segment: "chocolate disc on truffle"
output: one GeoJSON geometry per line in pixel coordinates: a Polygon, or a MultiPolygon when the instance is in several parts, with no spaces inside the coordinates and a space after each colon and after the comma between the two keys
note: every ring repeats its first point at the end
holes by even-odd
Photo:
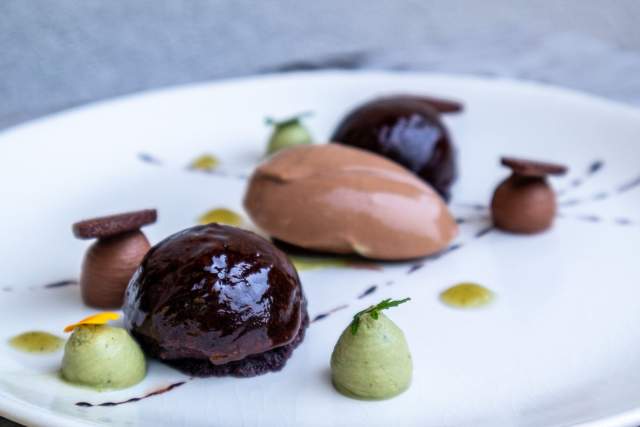
{"type": "Polygon", "coordinates": [[[147,354],[165,361],[190,374],[203,376],[216,375],[252,376],[281,369],[294,349],[302,340],[308,321],[306,303],[297,273],[285,254],[267,241],[253,233],[236,228],[217,224],[209,224],[188,229],[167,238],[149,251],[127,288],[124,309],[126,326],[139,341],[147,354]]]}
{"type": "Polygon", "coordinates": [[[146,209],[144,210],[136,211],[119,214],[84,220],[73,224],[72,230],[75,236],[81,239],[104,238],[116,236],[128,232],[135,231],[146,225],[156,222],[157,218],[157,211],[154,209],[146,209]]]}
{"type": "Polygon", "coordinates": [[[446,128],[440,119],[438,108],[444,111],[460,111],[461,105],[454,102],[438,100],[436,104],[433,99],[416,96],[401,95],[376,99],[359,106],[348,114],[337,127],[331,139],[335,142],[353,146],[377,153],[397,162],[414,172],[434,188],[447,201],[450,196],[450,188],[456,177],[456,167],[455,150],[446,128]]]}

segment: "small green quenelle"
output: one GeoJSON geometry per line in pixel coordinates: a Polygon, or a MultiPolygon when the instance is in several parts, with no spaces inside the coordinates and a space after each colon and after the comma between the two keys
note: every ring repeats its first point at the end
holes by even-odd
{"type": "Polygon", "coordinates": [[[412,360],[408,345],[401,329],[380,311],[400,304],[409,300],[408,298],[398,301],[388,299],[357,314],[352,322],[341,335],[331,356],[331,364],[332,382],[337,390],[348,397],[371,400],[389,399],[409,389],[413,369],[412,360]]]}
{"type": "Polygon", "coordinates": [[[146,364],[144,355],[140,347],[125,329],[103,325],[81,325],[76,328],[66,344],[62,365],[61,376],[68,382],[91,387],[99,390],[127,388],[140,382],[146,376],[146,364]]]}
{"type": "Polygon", "coordinates": [[[276,121],[269,118],[266,119],[266,123],[273,126],[274,128],[269,140],[267,150],[268,155],[272,154],[279,150],[302,144],[313,144],[313,139],[310,133],[302,122],[303,118],[309,115],[309,113],[305,113],[280,121],[276,121]]]}

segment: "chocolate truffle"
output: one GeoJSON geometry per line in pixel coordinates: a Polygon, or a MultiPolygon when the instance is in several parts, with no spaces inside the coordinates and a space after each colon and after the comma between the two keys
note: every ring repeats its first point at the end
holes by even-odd
{"type": "Polygon", "coordinates": [[[551,227],[556,211],[556,195],[547,180],[547,175],[561,175],[566,173],[566,167],[561,165],[521,159],[504,157],[501,161],[502,165],[509,167],[512,171],[511,175],[498,186],[494,193],[491,205],[491,210],[494,224],[497,228],[514,233],[529,234],[541,232],[551,227]]]}
{"type": "Polygon", "coordinates": [[[372,100],[352,110],[342,121],[334,132],[331,141],[360,148],[377,153],[399,163],[418,175],[429,184],[447,201],[450,196],[450,188],[456,177],[456,168],[455,149],[447,130],[439,116],[439,112],[457,112],[463,108],[458,102],[418,96],[396,95],[372,100]]]}
{"type": "Polygon", "coordinates": [[[291,355],[294,348],[302,341],[308,322],[306,303],[297,273],[285,254],[269,242],[255,234],[238,228],[216,224],[210,224],[190,228],[169,237],[152,248],[142,262],[127,288],[124,309],[126,326],[138,340],[147,354],[168,363],[189,374],[200,376],[219,376],[228,375],[244,377],[280,370],[291,355]]]}
{"type": "Polygon", "coordinates": [[[96,242],[90,246],[85,255],[80,276],[80,284],[83,301],[90,306],[100,308],[118,308],[122,306],[125,290],[130,279],[142,259],[150,247],[148,240],[139,229],[143,226],[155,222],[157,218],[156,210],[143,210],[127,213],[84,220],[73,225],[73,234],[80,239],[98,238],[96,242]]]}

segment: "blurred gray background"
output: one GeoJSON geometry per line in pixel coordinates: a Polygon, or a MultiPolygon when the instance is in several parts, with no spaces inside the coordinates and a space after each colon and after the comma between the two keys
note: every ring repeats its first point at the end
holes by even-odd
{"type": "MultiPolygon", "coordinates": [[[[407,69],[513,77],[540,81],[570,87],[640,106],[640,0],[559,0],[551,1],[507,0],[319,0],[209,0],[174,1],[152,0],[0,0],[0,128],[88,102],[157,87],[268,72],[330,68],[368,68],[407,69]]],[[[0,418],[0,426],[15,425],[0,418]]]]}
{"type": "Polygon", "coordinates": [[[265,72],[328,67],[412,69],[518,77],[572,87],[615,99],[640,104],[640,0],[558,0],[554,1],[502,0],[326,0],[318,1],[288,0],[194,0],[190,1],[134,0],[0,0],[0,128],[86,102],[157,87],[265,72]]]}

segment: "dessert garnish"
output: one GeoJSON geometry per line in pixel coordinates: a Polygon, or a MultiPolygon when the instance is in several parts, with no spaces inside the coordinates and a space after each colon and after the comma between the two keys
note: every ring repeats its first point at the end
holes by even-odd
{"type": "Polygon", "coordinates": [[[492,218],[495,226],[503,230],[515,233],[530,234],[544,231],[551,227],[556,213],[556,196],[547,179],[549,175],[564,175],[568,169],[563,165],[508,157],[502,157],[501,163],[512,170],[512,174],[497,187],[494,193],[491,205],[492,218]]]}
{"type": "Polygon", "coordinates": [[[400,300],[393,300],[389,298],[382,301],[376,305],[367,308],[355,314],[351,323],[351,331],[354,336],[357,333],[360,323],[361,318],[365,315],[369,316],[376,321],[379,317],[381,311],[394,307],[411,300],[407,298],[400,300]]]}
{"type": "Polygon", "coordinates": [[[47,332],[39,331],[29,331],[15,336],[9,340],[9,344],[16,349],[24,352],[42,354],[55,352],[63,346],[64,340],[57,336],[47,332]]]}
{"type": "Polygon", "coordinates": [[[192,161],[189,166],[189,169],[198,171],[207,172],[213,172],[218,166],[220,162],[219,162],[218,158],[212,155],[208,154],[203,154],[192,161]]]}
{"type": "Polygon", "coordinates": [[[411,355],[404,335],[401,329],[380,311],[402,304],[410,299],[406,298],[402,300],[387,299],[356,314],[352,322],[342,333],[333,351],[331,358],[331,369],[333,386],[341,393],[349,397],[364,399],[388,399],[401,393],[409,387],[413,369],[411,355]]]}
{"type": "Polygon", "coordinates": [[[440,112],[454,112],[462,110],[462,105],[456,102],[420,96],[404,95],[397,95],[374,99],[355,108],[345,116],[334,132],[331,141],[364,149],[386,157],[404,166],[416,174],[433,187],[443,197],[448,200],[450,196],[450,189],[456,177],[456,168],[455,149],[445,125],[440,119],[440,112]]]}
{"type": "Polygon", "coordinates": [[[269,139],[267,150],[268,155],[272,154],[282,149],[302,144],[313,144],[313,139],[310,133],[302,122],[302,119],[311,115],[311,113],[307,112],[279,121],[269,118],[265,120],[266,124],[273,126],[273,131],[269,139]]]}
{"type": "Polygon", "coordinates": [[[203,213],[198,219],[198,224],[204,225],[212,223],[216,223],[234,226],[237,227],[243,225],[244,221],[241,215],[232,210],[225,208],[216,208],[203,213]]]}
{"type": "Polygon", "coordinates": [[[90,306],[100,308],[118,308],[122,305],[125,289],[133,273],[148,250],[150,245],[146,237],[140,230],[142,226],[154,223],[157,218],[157,211],[150,209],[91,219],[82,221],[73,225],[73,232],[76,237],[82,239],[99,239],[89,247],[85,255],[80,276],[80,284],[83,301],[90,306]]]}
{"type": "Polygon", "coordinates": [[[265,239],[253,233],[239,228],[216,224],[191,227],[169,237],[150,249],[127,289],[124,308],[126,326],[138,340],[147,354],[194,376],[230,376],[248,377],[282,369],[294,350],[302,341],[309,322],[304,294],[296,271],[286,255],[265,239]]]}
{"type": "Polygon", "coordinates": [[[484,306],[488,304],[492,301],[494,296],[492,291],[478,284],[469,282],[462,282],[447,289],[440,294],[441,301],[450,306],[458,308],[475,308],[484,306]]]}
{"type": "Polygon", "coordinates": [[[65,348],[61,372],[62,378],[70,383],[87,386],[100,390],[127,388],[140,382],[146,376],[146,363],[144,355],[140,347],[125,329],[101,324],[80,324],[74,328],[65,348]]]}
{"type": "Polygon", "coordinates": [[[272,237],[298,247],[315,251],[338,254],[355,254],[366,258],[385,260],[400,260],[427,256],[445,249],[457,233],[458,227],[443,200],[432,188],[400,165],[381,156],[363,150],[336,144],[296,146],[277,153],[258,166],[251,177],[244,201],[245,208],[254,223],[272,237]]]}
{"type": "Polygon", "coordinates": [[[67,326],[64,328],[64,332],[68,333],[73,331],[78,327],[84,325],[103,325],[107,323],[112,320],[117,320],[120,318],[120,314],[113,312],[104,312],[96,314],[87,317],[77,322],[67,326]]]}

